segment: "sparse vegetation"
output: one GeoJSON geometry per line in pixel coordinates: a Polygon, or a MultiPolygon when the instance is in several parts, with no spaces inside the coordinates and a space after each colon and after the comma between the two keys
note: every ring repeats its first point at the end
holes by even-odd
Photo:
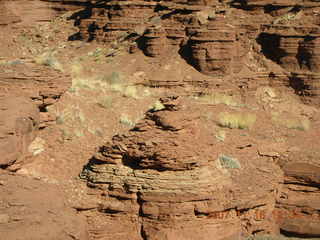
{"type": "Polygon", "coordinates": [[[223,142],[225,140],[226,136],[226,132],[225,131],[219,130],[216,134],[215,136],[218,140],[223,142]]]}
{"type": "Polygon", "coordinates": [[[124,86],[125,84],[122,75],[118,72],[112,72],[111,74],[102,78],[102,82],[103,82],[109,86],[112,91],[119,92],[123,92],[125,88],[124,86]]]}
{"type": "Polygon", "coordinates": [[[56,115],[57,115],[56,119],[56,123],[59,125],[65,124],[68,121],[72,118],[73,118],[71,110],[67,109],[63,109],[65,110],[61,112],[57,112],[56,115]]]}
{"type": "MultiPolygon", "coordinates": [[[[84,89],[98,91],[102,92],[107,95],[109,91],[121,94],[124,97],[136,99],[140,97],[149,96],[151,95],[150,91],[144,87],[132,85],[128,85],[121,73],[114,71],[107,75],[102,76],[86,77],[82,66],[79,62],[75,63],[71,66],[72,80],[72,85],[68,92],[74,93],[79,96],[79,89],[84,89]]],[[[99,99],[98,104],[103,107],[109,106],[112,100],[104,98],[106,99],[99,99]]]]}
{"type": "Polygon", "coordinates": [[[84,133],[82,129],[75,129],[74,133],[76,137],[80,137],[84,136],[84,133]]]}
{"type": "Polygon", "coordinates": [[[78,88],[79,89],[94,89],[96,88],[95,83],[92,79],[88,78],[73,78],[72,81],[72,87],[70,88],[70,92],[76,92],[78,88]]]}
{"type": "Polygon", "coordinates": [[[280,115],[279,113],[273,113],[272,120],[273,122],[279,126],[285,127],[289,129],[294,129],[298,130],[305,131],[309,130],[311,127],[311,123],[309,119],[305,117],[297,117],[280,115]]]}
{"type": "Polygon", "coordinates": [[[101,56],[103,52],[102,49],[103,48],[96,48],[94,51],[90,52],[87,54],[88,56],[97,58],[101,56]]]}
{"type": "Polygon", "coordinates": [[[121,84],[123,81],[122,82],[122,77],[120,73],[118,72],[112,72],[111,74],[103,77],[102,80],[111,85],[117,84],[121,84]]]}
{"type": "Polygon", "coordinates": [[[36,137],[34,141],[30,144],[28,148],[29,152],[33,154],[34,156],[40,154],[41,152],[45,151],[45,140],[41,139],[43,138],[37,137],[36,137]]]}
{"type": "Polygon", "coordinates": [[[77,92],[78,89],[95,89],[96,87],[96,83],[92,78],[84,77],[82,64],[78,63],[74,63],[71,67],[72,85],[70,89],[69,88],[69,92],[77,92]]]}
{"type": "Polygon", "coordinates": [[[55,58],[55,52],[53,51],[48,51],[41,54],[34,58],[34,62],[40,65],[50,66],[51,67],[56,70],[63,72],[63,68],[61,63],[55,58]]]}
{"type": "Polygon", "coordinates": [[[235,158],[233,158],[229,156],[223,155],[219,155],[218,159],[220,163],[222,168],[234,169],[238,169],[241,168],[240,162],[235,158]]]}
{"type": "Polygon", "coordinates": [[[84,114],[81,109],[77,106],[71,106],[67,108],[60,112],[56,112],[56,124],[61,125],[60,127],[62,132],[63,138],[63,139],[67,140],[72,139],[72,136],[76,136],[79,137],[84,136],[84,130],[88,128],[86,118],[84,114]],[[72,132],[71,129],[75,129],[72,132]]]}
{"type": "Polygon", "coordinates": [[[128,115],[124,114],[122,115],[121,115],[120,119],[120,123],[130,127],[134,127],[136,123],[136,122],[130,119],[128,115]]]}
{"type": "Polygon", "coordinates": [[[213,104],[215,105],[220,104],[224,104],[228,106],[239,106],[239,103],[236,102],[233,96],[231,96],[219,93],[212,93],[214,94],[200,96],[195,99],[197,99],[201,101],[209,104],[213,104]]]}
{"type": "Polygon", "coordinates": [[[235,113],[224,112],[219,114],[218,125],[224,127],[242,129],[247,129],[251,128],[254,124],[256,120],[256,115],[251,113],[243,113],[239,112],[235,113]]]}
{"type": "Polygon", "coordinates": [[[88,130],[90,133],[95,135],[99,137],[103,137],[104,135],[104,134],[102,129],[98,127],[99,128],[93,128],[89,127],[88,130]]]}
{"type": "Polygon", "coordinates": [[[151,111],[152,110],[153,111],[159,111],[165,109],[165,106],[158,100],[157,100],[152,107],[151,111]]]}
{"type": "Polygon", "coordinates": [[[85,58],[93,58],[93,60],[97,63],[102,63],[106,61],[107,59],[108,56],[110,56],[110,51],[113,49],[108,49],[97,47],[96,49],[87,53],[87,55],[81,57],[84,59],[85,58]],[[104,59],[105,61],[103,61],[104,59]]]}
{"type": "Polygon", "coordinates": [[[125,97],[129,97],[137,99],[138,98],[138,94],[137,89],[135,86],[128,86],[124,89],[123,94],[125,97]]]}
{"type": "Polygon", "coordinates": [[[83,71],[83,67],[82,66],[79,62],[76,62],[72,64],[71,67],[71,74],[72,78],[77,78],[81,76],[79,75],[81,75],[83,71]]]}
{"type": "Polygon", "coordinates": [[[0,60],[0,66],[3,66],[16,65],[25,63],[23,61],[18,59],[16,60],[6,61],[8,60],[1,60],[1,57],[0,60]]]}
{"type": "Polygon", "coordinates": [[[303,131],[306,131],[310,129],[311,125],[310,121],[307,119],[296,119],[298,120],[292,119],[287,119],[287,121],[285,121],[285,124],[287,128],[291,129],[295,129],[303,131]]]}
{"type": "Polygon", "coordinates": [[[297,12],[289,12],[277,18],[273,21],[273,24],[277,24],[287,22],[289,22],[295,19],[299,19],[301,17],[302,13],[301,11],[297,12]]]}
{"type": "Polygon", "coordinates": [[[112,102],[113,100],[111,96],[104,96],[100,98],[97,103],[98,105],[99,106],[103,108],[108,109],[112,107],[112,102]]]}
{"type": "Polygon", "coordinates": [[[103,238],[126,239],[169,238],[251,240],[299,240],[294,237],[263,235],[269,233],[285,234],[311,240],[318,230],[319,206],[317,202],[320,149],[317,142],[319,119],[319,52],[320,0],[296,1],[194,1],[124,1],[43,0],[0,2],[1,8],[2,47],[0,62],[1,91],[0,98],[0,131],[1,135],[0,188],[2,193],[0,219],[1,239],[38,239],[43,237],[61,239],[103,238]],[[61,16],[49,23],[50,19],[56,15],[61,16]],[[272,111],[280,113],[273,116],[272,111]]]}

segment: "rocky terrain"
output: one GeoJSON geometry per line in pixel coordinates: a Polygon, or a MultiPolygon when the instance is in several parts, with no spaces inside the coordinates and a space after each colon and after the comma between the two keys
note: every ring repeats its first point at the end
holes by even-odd
{"type": "Polygon", "coordinates": [[[138,0],[134,1],[92,0],[0,0],[0,152],[0,239],[17,240],[59,239],[98,240],[193,240],[197,239],[242,240],[320,239],[320,96],[319,66],[320,2],[311,0],[171,0],[138,0]]]}

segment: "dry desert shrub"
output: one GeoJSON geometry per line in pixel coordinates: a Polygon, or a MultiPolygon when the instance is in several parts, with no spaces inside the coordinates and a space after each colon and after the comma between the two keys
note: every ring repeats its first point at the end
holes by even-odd
{"type": "MultiPolygon", "coordinates": [[[[110,92],[121,94],[122,97],[137,99],[144,97],[147,97],[151,95],[150,91],[146,88],[132,84],[128,83],[124,75],[120,72],[113,71],[105,75],[86,76],[83,66],[78,62],[74,62],[71,66],[72,85],[69,92],[79,95],[81,89],[85,89],[99,92],[103,92],[105,94],[110,94],[110,92]]],[[[110,100],[103,99],[99,99],[98,104],[104,107],[109,106],[110,100]],[[104,104],[108,102],[108,104],[104,104]]]]}
{"type": "Polygon", "coordinates": [[[85,77],[83,73],[83,68],[81,64],[79,63],[73,63],[71,66],[72,85],[70,89],[68,90],[71,92],[76,92],[78,88],[79,89],[96,89],[96,82],[91,78],[85,77]]]}
{"type": "Polygon", "coordinates": [[[272,115],[272,120],[276,125],[290,129],[294,129],[298,130],[305,131],[309,130],[311,127],[311,123],[309,119],[305,117],[301,117],[289,116],[288,114],[284,114],[274,113],[272,115]]]}
{"type": "Polygon", "coordinates": [[[122,114],[120,117],[120,123],[127,126],[132,127],[134,127],[136,125],[136,121],[132,120],[131,120],[129,116],[125,114],[122,114]]]}
{"type": "Polygon", "coordinates": [[[98,106],[102,107],[103,108],[108,109],[112,107],[113,100],[111,96],[102,96],[104,97],[100,97],[97,102],[98,106]]]}
{"type": "Polygon", "coordinates": [[[233,129],[235,128],[240,129],[250,129],[254,124],[256,120],[256,115],[251,113],[245,113],[239,112],[233,113],[227,112],[223,112],[219,114],[218,123],[219,126],[226,127],[233,129]]]}
{"type": "Polygon", "coordinates": [[[122,90],[123,96],[128,97],[130,97],[136,99],[138,98],[138,89],[134,86],[129,86],[125,87],[123,91],[122,90]]]}
{"type": "Polygon", "coordinates": [[[65,139],[71,140],[73,136],[79,137],[84,136],[84,132],[88,127],[88,123],[86,118],[80,107],[78,106],[71,105],[61,111],[57,110],[55,114],[56,114],[56,123],[61,126],[60,127],[64,140],[65,139]]]}
{"type": "Polygon", "coordinates": [[[112,86],[117,85],[123,85],[123,79],[122,75],[118,72],[113,72],[108,75],[103,76],[101,80],[103,82],[107,83],[107,84],[112,86]]]}
{"type": "Polygon", "coordinates": [[[96,85],[94,81],[91,80],[93,79],[87,78],[73,78],[72,81],[72,85],[70,89],[70,92],[76,92],[77,89],[88,89],[92,90],[96,89],[96,85]]]}
{"type": "Polygon", "coordinates": [[[165,107],[159,100],[157,100],[152,107],[151,110],[152,111],[157,112],[155,111],[160,111],[166,108],[165,107]]]}
{"type": "Polygon", "coordinates": [[[290,129],[295,129],[303,131],[306,131],[310,129],[311,125],[310,120],[306,119],[287,119],[287,120],[283,122],[286,127],[290,129]]]}
{"type": "Polygon", "coordinates": [[[224,104],[228,106],[239,106],[239,105],[236,100],[235,100],[233,96],[231,96],[219,93],[211,93],[213,94],[204,95],[196,98],[199,100],[206,103],[211,104],[217,105],[218,104],[224,104]]]}
{"type": "Polygon", "coordinates": [[[215,136],[217,140],[218,140],[222,142],[226,139],[226,132],[221,130],[217,132],[215,136]]]}
{"type": "Polygon", "coordinates": [[[121,93],[123,95],[122,96],[130,98],[138,99],[140,95],[141,96],[144,95],[136,86],[132,85],[128,85],[124,79],[124,77],[118,72],[112,72],[110,75],[106,76],[101,80],[106,83],[112,91],[121,93]]]}
{"type": "Polygon", "coordinates": [[[63,68],[61,63],[58,61],[54,55],[55,55],[55,52],[53,51],[47,51],[35,57],[34,60],[35,63],[40,65],[49,66],[56,70],[63,72],[63,68]]]}

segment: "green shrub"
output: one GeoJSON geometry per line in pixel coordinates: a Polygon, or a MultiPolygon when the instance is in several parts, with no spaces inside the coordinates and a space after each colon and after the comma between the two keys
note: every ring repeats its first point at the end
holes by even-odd
{"type": "Polygon", "coordinates": [[[230,157],[225,155],[219,155],[219,158],[218,158],[223,169],[224,168],[233,169],[237,169],[241,168],[240,162],[235,158],[230,157]]]}

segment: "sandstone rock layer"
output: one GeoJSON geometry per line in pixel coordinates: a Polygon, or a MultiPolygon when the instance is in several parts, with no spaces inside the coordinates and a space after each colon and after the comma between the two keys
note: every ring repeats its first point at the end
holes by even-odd
{"type": "Polygon", "coordinates": [[[313,237],[320,237],[320,217],[319,213],[320,205],[319,207],[320,191],[320,183],[319,166],[308,163],[301,162],[287,163],[283,168],[285,175],[284,185],[280,196],[277,201],[278,210],[277,214],[280,227],[284,232],[294,234],[298,236],[313,237]]]}
{"type": "Polygon", "coordinates": [[[100,239],[112,239],[111,235],[126,239],[147,239],[191,239],[220,239],[227,240],[238,239],[256,231],[277,232],[272,223],[272,213],[274,206],[274,201],[281,176],[280,169],[275,165],[265,165],[266,172],[257,171],[258,162],[244,160],[240,161],[221,156],[212,139],[211,132],[207,130],[205,121],[199,117],[202,104],[195,104],[188,100],[174,97],[162,99],[164,110],[148,112],[146,117],[137,124],[128,134],[114,136],[112,141],[102,146],[84,169],[81,176],[87,180],[89,185],[100,198],[101,204],[97,207],[104,222],[104,230],[99,233],[97,229],[90,231],[100,239]],[[123,232],[122,227],[130,219],[130,228],[123,232]],[[234,161],[234,165],[225,165],[224,160],[234,161]],[[262,218],[258,213],[265,211],[267,217],[262,218]],[[121,226],[116,229],[108,224],[116,224],[121,226]]]}
{"type": "Polygon", "coordinates": [[[1,156],[0,167],[4,168],[9,166],[18,161],[23,159],[28,153],[28,148],[29,144],[33,141],[36,136],[38,130],[39,120],[39,111],[35,105],[31,101],[31,100],[23,97],[13,96],[0,96],[0,152],[1,156]]]}
{"type": "MultiPolygon", "coordinates": [[[[320,5],[317,1],[304,1],[303,4],[297,1],[239,1],[146,1],[104,1],[92,2],[91,5],[74,16],[79,27],[78,38],[90,41],[94,40],[108,44],[124,41],[133,42],[148,56],[160,59],[171,54],[178,54],[199,71],[205,74],[216,77],[227,77],[241,88],[252,87],[247,85],[249,76],[251,76],[258,86],[271,84],[274,76],[280,76],[278,85],[292,88],[301,98],[305,103],[319,105],[318,54],[319,23],[317,15],[320,5]],[[269,59],[273,63],[267,63],[269,59]]],[[[132,49],[132,45],[129,44],[128,49],[132,49]]],[[[257,86],[255,86],[250,90],[255,90],[257,86]]]]}

